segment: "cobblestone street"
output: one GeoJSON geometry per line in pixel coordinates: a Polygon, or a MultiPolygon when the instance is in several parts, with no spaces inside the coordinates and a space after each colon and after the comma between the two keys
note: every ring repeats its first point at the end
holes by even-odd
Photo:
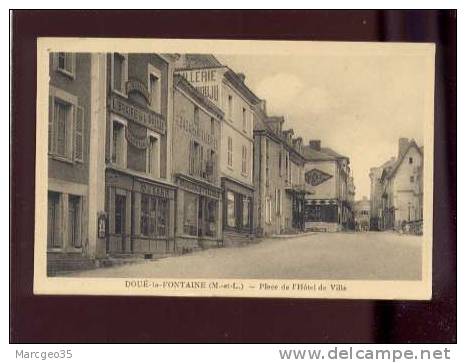
{"type": "Polygon", "coordinates": [[[392,280],[414,280],[421,279],[422,256],[422,236],[401,235],[391,232],[351,232],[343,233],[320,233],[285,239],[264,239],[258,243],[242,247],[211,249],[187,255],[170,257],[157,260],[143,261],[139,263],[76,273],[69,276],[84,277],[129,277],[178,278],[240,278],[263,279],[333,279],[392,280]]]}

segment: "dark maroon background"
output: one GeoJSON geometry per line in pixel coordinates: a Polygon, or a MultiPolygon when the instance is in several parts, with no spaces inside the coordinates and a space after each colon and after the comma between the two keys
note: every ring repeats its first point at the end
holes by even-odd
{"type": "Polygon", "coordinates": [[[14,11],[12,18],[13,44],[11,158],[11,250],[10,339],[11,343],[42,342],[308,342],[346,343],[369,342],[431,342],[456,343],[456,11],[343,11],[14,11]],[[433,297],[431,302],[343,301],[275,299],[53,296],[36,296],[32,295],[34,224],[34,185],[36,98],[36,38],[40,36],[137,37],[309,40],[354,41],[392,41],[433,42],[437,44],[436,67],[434,220],[433,297]]]}

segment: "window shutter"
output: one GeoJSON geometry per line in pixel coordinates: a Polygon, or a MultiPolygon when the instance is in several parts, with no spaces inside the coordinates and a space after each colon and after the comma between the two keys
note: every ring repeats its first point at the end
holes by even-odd
{"type": "Polygon", "coordinates": [[[54,110],[54,98],[53,96],[49,96],[49,104],[48,125],[48,152],[52,153],[54,150],[54,110]]]}
{"type": "Polygon", "coordinates": [[[74,160],[83,162],[84,136],[84,111],[82,107],[78,106],[76,108],[75,131],[74,155],[74,160]]]}

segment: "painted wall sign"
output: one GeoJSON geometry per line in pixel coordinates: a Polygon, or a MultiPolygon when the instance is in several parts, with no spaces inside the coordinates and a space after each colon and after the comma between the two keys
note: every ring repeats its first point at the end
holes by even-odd
{"type": "Polygon", "coordinates": [[[217,69],[208,69],[204,70],[189,70],[177,72],[185,78],[201,93],[206,97],[215,102],[218,103],[220,99],[220,89],[219,80],[220,76],[217,69]]]}
{"type": "Polygon", "coordinates": [[[199,184],[197,184],[181,177],[178,177],[177,180],[178,185],[184,189],[190,192],[204,196],[217,199],[220,199],[220,191],[215,190],[199,184]]]}
{"type": "Polygon", "coordinates": [[[306,172],[305,175],[305,179],[306,183],[312,185],[312,186],[316,186],[323,183],[329,179],[333,177],[333,176],[318,169],[313,169],[311,170],[306,172]]]}
{"type": "Polygon", "coordinates": [[[111,94],[110,107],[111,111],[137,123],[150,129],[156,132],[161,134],[165,134],[166,130],[166,121],[163,115],[157,113],[153,111],[139,106],[131,103],[130,102],[115,94],[111,94]]]}
{"type": "Polygon", "coordinates": [[[126,139],[130,144],[139,149],[145,149],[148,147],[149,143],[149,139],[146,134],[142,136],[136,135],[138,134],[134,132],[132,127],[131,126],[131,121],[126,129],[125,127],[125,135],[126,139]]]}
{"type": "Polygon", "coordinates": [[[170,193],[169,189],[165,188],[162,186],[151,184],[140,181],[138,181],[139,189],[136,184],[135,189],[138,189],[141,193],[153,195],[158,196],[164,198],[169,198],[170,194],[170,193]]]}
{"type": "Polygon", "coordinates": [[[209,131],[202,129],[195,124],[193,120],[189,120],[183,117],[183,115],[177,115],[175,120],[175,124],[178,129],[195,137],[199,141],[207,145],[211,146],[212,149],[216,150],[218,146],[218,142],[216,137],[209,131]]]}

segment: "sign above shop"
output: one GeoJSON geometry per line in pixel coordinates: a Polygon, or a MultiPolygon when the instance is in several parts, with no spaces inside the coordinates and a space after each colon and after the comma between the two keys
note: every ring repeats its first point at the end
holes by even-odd
{"type": "Polygon", "coordinates": [[[215,188],[206,186],[187,179],[181,175],[177,175],[177,184],[182,188],[190,192],[204,196],[216,199],[220,199],[221,192],[215,188]]]}
{"type": "Polygon", "coordinates": [[[323,183],[329,179],[333,177],[333,176],[318,169],[313,169],[305,173],[305,179],[306,183],[312,185],[312,186],[316,186],[323,183]]]}
{"type": "Polygon", "coordinates": [[[151,130],[161,134],[165,134],[166,130],[166,121],[163,115],[157,113],[149,109],[144,108],[135,104],[133,104],[129,101],[115,94],[112,94],[110,100],[110,110],[115,113],[137,123],[142,126],[144,126],[151,130]]]}

